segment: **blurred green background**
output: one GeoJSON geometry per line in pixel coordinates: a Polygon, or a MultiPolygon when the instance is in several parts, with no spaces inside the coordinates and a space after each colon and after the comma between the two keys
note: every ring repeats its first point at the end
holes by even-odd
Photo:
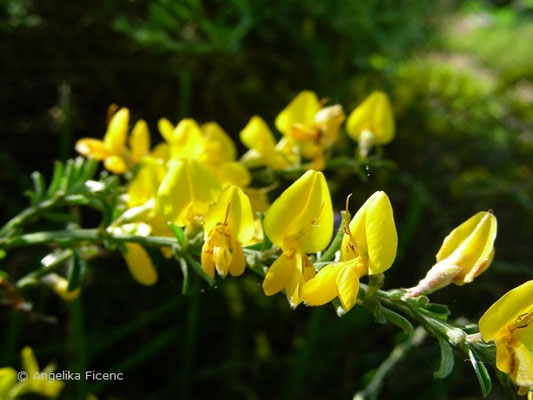
{"type": "MultiPolygon", "coordinates": [[[[383,149],[383,157],[393,163],[368,167],[366,182],[347,171],[327,171],[338,210],[346,194],[355,192],[354,209],[376,190],[385,190],[392,200],[400,239],[398,258],[386,275],[385,288],[413,286],[423,277],[443,239],[451,229],[478,211],[493,209],[499,224],[495,262],[485,274],[466,287],[449,287],[432,296],[432,300],[450,305],[453,315],[475,321],[502,293],[533,277],[533,53],[533,1],[391,1],[231,0],[225,1],[171,0],[58,1],[0,0],[0,183],[0,216],[4,222],[28,204],[22,193],[30,187],[30,173],[36,169],[49,176],[54,160],[75,156],[73,145],[78,138],[103,136],[107,107],[113,102],[130,108],[134,120],[144,117],[150,125],[153,143],[162,141],[155,125],[162,116],[174,121],[187,116],[203,122],[217,120],[234,139],[254,113],[270,122],[299,91],[307,88],[344,105],[348,113],[374,89],[383,89],[390,95],[397,119],[397,138],[383,149]]],[[[163,260],[155,251],[163,276],[155,288],[140,287],[130,276],[119,253],[94,260],[81,299],[66,305],[44,289],[30,293],[38,311],[58,317],[52,325],[0,307],[0,366],[18,366],[18,353],[25,344],[33,347],[41,364],[56,359],[59,370],[125,371],[125,382],[68,384],[63,397],[83,399],[89,390],[101,399],[302,399],[348,399],[365,385],[396,343],[405,338],[394,325],[379,326],[367,312],[357,308],[339,319],[331,306],[290,310],[284,296],[264,297],[257,277],[249,272],[239,279],[228,278],[211,290],[199,282],[191,295],[181,296],[181,277],[177,263],[163,260]]],[[[433,370],[439,366],[439,349],[434,339],[428,339],[406,357],[387,379],[380,398],[465,399],[482,397],[473,370],[460,354],[451,377],[433,381],[433,370]]],[[[3,267],[16,279],[36,267],[48,249],[14,252],[3,267]]],[[[82,218],[85,227],[97,223],[89,212],[82,218]]],[[[503,397],[496,383],[491,399],[503,397]]]]}

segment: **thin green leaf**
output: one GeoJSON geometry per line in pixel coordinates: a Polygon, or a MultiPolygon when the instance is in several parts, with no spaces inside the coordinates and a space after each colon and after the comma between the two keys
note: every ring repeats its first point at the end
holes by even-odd
{"type": "Polygon", "coordinates": [[[184,256],[185,257],[187,262],[198,275],[203,279],[212,287],[215,283],[215,279],[207,275],[203,270],[202,266],[195,260],[191,257],[185,253],[184,256]]]}
{"type": "Polygon", "coordinates": [[[182,294],[185,295],[189,293],[190,281],[189,276],[188,265],[185,259],[181,257],[178,259],[180,266],[181,270],[183,274],[182,294]]]}
{"type": "Polygon", "coordinates": [[[72,178],[74,171],[74,162],[72,159],[68,159],[66,163],[65,169],[60,184],[60,190],[62,190],[66,192],[70,187],[72,178]]]}
{"type": "Polygon", "coordinates": [[[469,357],[473,367],[478,379],[481,389],[483,397],[487,397],[491,390],[491,379],[489,374],[485,366],[482,361],[480,361],[478,356],[474,353],[472,349],[469,349],[469,357]]]}
{"type": "Polygon", "coordinates": [[[172,223],[170,223],[170,226],[178,242],[183,249],[185,246],[185,236],[183,231],[182,228],[172,223]]]}
{"type": "Polygon", "coordinates": [[[382,324],[386,324],[387,320],[382,314],[382,306],[380,302],[374,298],[365,298],[365,299],[362,304],[364,308],[368,310],[374,317],[376,322],[382,324]]]}
{"type": "Polygon", "coordinates": [[[381,314],[389,321],[403,330],[407,334],[411,336],[414,332],[414,329],[412,325],[406,318],[399,314],[387,308],[382,306],[381,309],[381,314]]]}
{"type": "Polygon", "coordinates": [[[60,185],[64,170],[64,165],[63,163],[59,161],[55,161],[54,163],[54,167],[53,174],[47,193],[49,197],[53,195],[58,189],[60,185]]]}
{"type": "Polygon", "coordinates": [[[439,337],[437,337],[439,343],[441,356],[439,369],[434,373],[434,378],[438,378],[442,379],[448,376],[452,372],[454,365],[454,358],[452,349],[449,343],[445,340],[439,337]]]}
{"type": "Polygon", "coordinates": [[[32,181],[33,180],[35,196],[35,201],[38,202],[42,201],[44,199],[44,195],[46,190],[46,183],[44,178],[40,172],[36,171],[31,174],[32,181]]]}
{"type": "Polygon", "coordinates": [[[70,269],[68,279],[68,283],[67,290],[68,292],[76,290],[80,285],[81,281],[81,277],[85,269],[85,264],[83,260],[79,256],[75,251],[71,260],[70,269]]]}

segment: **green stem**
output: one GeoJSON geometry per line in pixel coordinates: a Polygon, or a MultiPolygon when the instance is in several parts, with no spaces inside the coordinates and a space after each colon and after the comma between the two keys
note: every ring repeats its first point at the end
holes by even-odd
{"type": "Polygon", "coordinates": [[[387,359],[378,367],[374,375],[368,384],[363,390],[358,392],[354,395],[353,400],[377,399],[379,395],[384,382],[384,380],[391,370],[415,347],[421,344],[427,334],[423,327],[419,326],[411,337],[394,348],[387,359]]]}
{"type": "Polygon", "coordinates": [[[56,198],[49,199],[37,204],[37,205],[27,208],[14,217],[5,224],[0,231],[0,236],[4,236],[12,230],[34,218],[38,215],[48,210],[56,205],[60,201],[61,197],[54,197],[56,198]]]}
{"type": "Polygon", "coordinates": [[[79,229],[77,230],[45,231],[41,232],[31,233],[12,238],[4,238],[0,239],[0,248],[5,249],[46,244],[50,243],[65,242],[88,241],[95,243],[100,243],[106,240],[113,241],[118,243],[131,242],[137,243],[148,246],[179,246],[178,241],[174,238],[168,237],[146,236],[138,236],[129,234],[115,233],[110,233],[96,229],[79,229]]]}
{"type": "Polygon", "coordinates": [[[16,284],[17,289],[21,289],[25,286],[30,285],[38,281],[38,279],[45,275],[49,273],[54,272],[60,268],[67,260],[73,256],[73,252],[71,249],[67,249],[63,251],[58,255],[54,257],[54,261],[43,268],[38,269],[28,274],[19,280],[16,284]]]}
{"type": "Polygon", "coordinates": [[[341,211],[341,225],[338,230],[333,240],[328,248],[321,256],[318,261],[320,262],[325,261],[331,261],[334,257],[336,252],[340,249],[344,235],[345,219],[346,211],[341,211]]]}

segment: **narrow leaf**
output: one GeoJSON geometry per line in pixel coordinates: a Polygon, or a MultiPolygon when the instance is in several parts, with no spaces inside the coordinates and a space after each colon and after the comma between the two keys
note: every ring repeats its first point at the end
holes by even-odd
{"type": "Polygon", "coordinates": [[[46,183],[44,177],[37,171],[36,171],[31,174],[32,181],[33,180],[35,196],[35,202],[39,202],[43,200],[46,189],[46,183]]]}
{"type": "Polygon", "coordinates": [[[454,358],[452,349],[449,343],[445,340],[439,337],[438,336],[438,340],[440,348],[441,357],[440,362],[440,366],[438,371],[434,372],[434,377],[442,379],[448,376],[452,372],[454,365],[454,358]]]}
{"type": "Polygon", "coordinates": [[[469,349],[469,357],[473,367],[478,379],[481,389],[483,397],[487,397],[491,390],[491,379],[489,374],[484,364],[479,360],[478,356],[474,353],[472,349],[469,349]]]}
{"type": "Polygon", "coordinates": [[[190,281],[189,276],[188,265],[185,259],[180,257],[178,260],[180,265],[181,270],[183,274],[183,279],[182,294],[185,295],[189,293],[190,281]]]}
{"type": "Polygon", "coordinates": [[[63,174],[64,170],[64,165],[60,161],[56,161],[55,160],[54,165],[53,175],[47,192],[48,196],[52,196],[59,188],[63,174]]]}
{"type": "Polygon", "coordinates": [[[74,251],[70,267],[68,279],[68,283],[67,290],[68,292],[76,290],[80,285],[82,275],[85,269],[85,265],[84,262],[76,252],[74,251]]]}
{"type": "Polygon", "coordinates": [[[412,325],[406,318],[399,314],[387,308],[382,306],[381,309],[381,314],[389,321],[403,330],[407,334],[411,336],[414,332],[414,329],[412,325]]]}
{"type": "Polygon", "coordinates": [[[185,246],[185,236],[183,231],[182,228],[172,223],[169,223],[172,230],[181,247],[184,248],[185,246]]]}

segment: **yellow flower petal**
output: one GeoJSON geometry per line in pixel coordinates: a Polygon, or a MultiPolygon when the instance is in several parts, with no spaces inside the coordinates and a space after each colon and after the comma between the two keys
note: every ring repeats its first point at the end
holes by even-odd
{"type": "Polygon", "coordinates": [[[166,143],[160,143],[153,148],[150,154],[151,157],[157,160],[162,160],[160,161],[167,162],[170,158],[170,146],[166,143]]]}
{"type": "Polygon", "coordinates": [[[98,161],[102,161],[109,157],[113,155],[109,149],[108,149],[103,141],[95,139],[87,138],[83,138],[78,140],[75,146],[76,151],[82,155],[88,157],[90,157],[98,161]]]}
{"type": "Polygon", "coordinates": [[[496,365],[499,370],[509,375],[515,384],[522,387],[528,387],[533,385],[533,356],[530,349],[529,349],[521,342],[508,343],[503,340],[496,340],[496,365]]]}
{"type": "Polygon", "coordinates": [[[150,158],[146,158],[134,179],[131,182],[128,188],[128,207],[130,208],[142,205],[156,196],[158,188],[166,173],[166,168],[155,160],[150,158]]]}
{"type": "Polygon", "coordinates": [[[242,164],[238,162],[226,162],[218,165],[212,164],[204,164],[215,176],[219,182],[223,186],[232,185],[237,186],[242,188],[246,186],[250,183],[251,179],[251,175],[247,168],[242,164]]]}
{"type": "Polygon", "coordinates": [[[156,283],[158,279],[158,275],[150,257],[146,251],[140,244],[134,243],[125,243],[126,251],[123,255],[130,272],[136,281],[141,284],[146,286],[150,286],[156,283]]]}
{"type": "Polygon", "coordinates": [[[388,97],[385,93],[379,91],[375,91],[362,102],[349,116],[346,125],[347,132],[355,141],[359,140],[364,131],[370,131],[374,136],[374,143],[379,145],[389,143],[394,137],[395,130],[393,112],[388,97]]]}
{"type": "Polygon", "coordinates": [[[302,298],[305,303],[311,306],[319,306],[328,303],[338,296],[338,292],[336,280],[339,273],[342,269],[340,265],[336,264],[331,264],[322,268],[313,279],[311,279],[304,284],[302,291],[302,298]]]}
{"type": "Polygon", "coordinates": [[[357,273],[357,269],[351,265],[346,265],[338,274],[336,280],[338,291],[338,296],[345,311],[348,311],[356,304],[359,287],[359,277],[357,273]]]}
{"type": "Polygon", "coordinates": [[[209,245],[206,240],[202,248],[201,257],[201,262],[202,268],[205,273],[212,278],[214,278],[215,274],[215,263],[214,259],[213,254],[209,252],[210,247],[209,246],[209,245]]]}
{"type": "Polygon", "coordinates": [[[333,229],[333,214],[330,195],[326,180],[321,172],[309,170],[288,188],[281,195],[266,212],[264,223],[265,232],[272,242],[281,248],[298,248],[307,253],[319,251],[326,247],[331,238],[333,229]]]}
{"type": "Polygon", "coordinates": [[[285,135],[290,135],[291,131],[296,125],[311,126],[315,116],[321,107],[320,103],[315,93],[311,91],[303,91],[297,95],[277,117],[275,121],[276,128],[285,135]]]}
{"type": "Polygon", "coordinates": [[[129,116],[129,110],[126,108],[122,108],[114,114],[109,123],[104,138],[104,142],[106,146],[109,150],[115,154],[121,154],[125,149],[128,130],[129,116]]]}
{"type": "Polygon", "coordinates": [[[469,219],[451,232],[445,239],[441,248],[437,254],[437,262],[444,262],[461,267],[461,272],[454,279],[454,283],[461,284],[470,282],[478,275],[487,268],[493,256],[494,250],[494,243],[497,232],[497,221],[495,216],[489,212],[480,212],[469,219]]]}
{"type": "Polygon", "coordinates": [[[158,129],[162,137],[164,138],[166,142],[171,143],[173,139],[173,133],[175,128],[173,124],[167,119],[165,118],[161,118],[158,122],[158,129]]]}
{"type": "Polygon", "coordinates": [[[313,120],[313,125],[317,127],[320,131],[322,136],[321,140],[323,141],[325,146],[327,147],[337,141],[338,133],[340,127],[346,118],[344,111],[341,105],[337,104],[336,105],[325,107],[318,111],[313,120]]]}
{"type": "Polygon", "coordinates": [[[350,239],[347,234],[343,237],[343,241],[341,247],[341,260],[347,260],[355,258],[357,256],[368,257],[368,270],[371,275],[378,274],[390,268],[396,256],[397,246],[398,240],[391,203],[387,195],[380,191],[373,194],[363,205],[358,211],[350,223],[350,230],[357,243],[355,250],[349,245],[350,239]],[[357,247],[364,253],[358,255],[357,247]]]}
{"type": "Polygon", "coordinates": [[[268,270],[262,285],[265,295],[270,296],[275,294],[286,288],[296,272],[296,258],[294,252],[284,252],[270,267],[268,270]]]}
{"type": "Polygon", "coordinates": [[[221,188],[219,184],[213,175],[195,159],[182,159],[174,164],[161,183],[158,192],[156,200],[156,208],[163,216],[174,223],[179,226],[184,226],[196,216],[203,216],[208,209],[209,205],[214,202],[221,188]]]}
{"type": "Polygon", "coordinates": [[[261,117],[253,116],[245,127],[240,133],[240,138],[244,145],[251,150],[242,157],[241,161],[251,168],[256,167],[261,165],[265,165],[273,169],[280,169],[288,166],[289,164],[283,155],[277,150],[274,136],[265,122],[261,117]]]}
{"type": "Polygon", "coordinates": [[[210,122],[202,125],[201,131],[202,130],[204,141],[204,148],[203,159],[207,162],[213,164],[219,164],[234,161],[236,160],[237,152],[235,145],[232,140],[224,130],[215,122],[210,122]]]}
{"type": "Polygon", "coordinates": [[[294,258],[295,262],[293,272],[285,288],[286,296],[288,300],[291,307],[296,308],[302,301],[301,294],[301,290],[306,280],[303,273],[303,260],[301,252],[296,252],[294,258]]]}
{"type": "Polygon", "coordinates": [[[480,332],[484,341],[488,341],[494,338],[500,330],[516,321],[517,317],[525,313],[529,313],[533,312],[532,308],[533,304],[533,280],[530,280],[505,294],[484,313],[479,322],[480,332]]]}
{"type": "Polygon", "coordinates": [[[248,197],[250,201],[254,215],[257,212],[265,213],[268,208],[270,207],[270,203],[269,203],[267,194],[265,189],[252,188],[250,187],[246,187],[242,189],[248,197]]]}
{"type": "Polygon", "coordinates": [[[250,201],[244,192],[239,187],[231,186],[223,190],[220,194],[217,201],[210,206],[204,218],[204,231],[206,236],[219,224],[226,224],[232,236],[241,243],[246,243],[250,241],[254,235],[255,229],[254,217],[252,211],[250,201]]]}
{"type": "Polygon", "coordinates": [[[169,141],[170,147],[170,154],[172,159],[178,159],[186,157],[199,157],[204,150],[204,142],[201,130],[197,123],[192,119],[183,119],[176,127],[173,132],[171,140],[169,141]]]}
{"type": "Polygon", "coordinates": [[[122,157],[118,156],[109,156],[111,157],[106,158],[104,162],[104,165],[106,169],[113,173],[118,174],[122,174],[126,172],[128,168],[127,169],[127,165],[125,161],[122,157]]]}
{"type": "Polygon", "coordinates": [[[256,150],[259,154],[264,156],[270,153],[273,153],[275,149],[275,140],[273,135],[265,121],[260,116],[253,116],[245,127],[240,133],[240,139],[247,148],[256,150]]]}
{"type": "Polygon", "coordinates": [[[245,258],[243,250],[241,244],[234,239],[232,242],[232,258],[230,266],[229,271],[232,276],[239,276],[243,274],[245,270],[245,258]]]}
{"type": "Polygon", "coordinates": [[[149,154],[150,150],[150,133],[147,125],[144,120],[139,120],[134,126],[129,139],[129,144],[131,152],[131,159],[134,164],[140,162],[143,157],[149,154]]]}

